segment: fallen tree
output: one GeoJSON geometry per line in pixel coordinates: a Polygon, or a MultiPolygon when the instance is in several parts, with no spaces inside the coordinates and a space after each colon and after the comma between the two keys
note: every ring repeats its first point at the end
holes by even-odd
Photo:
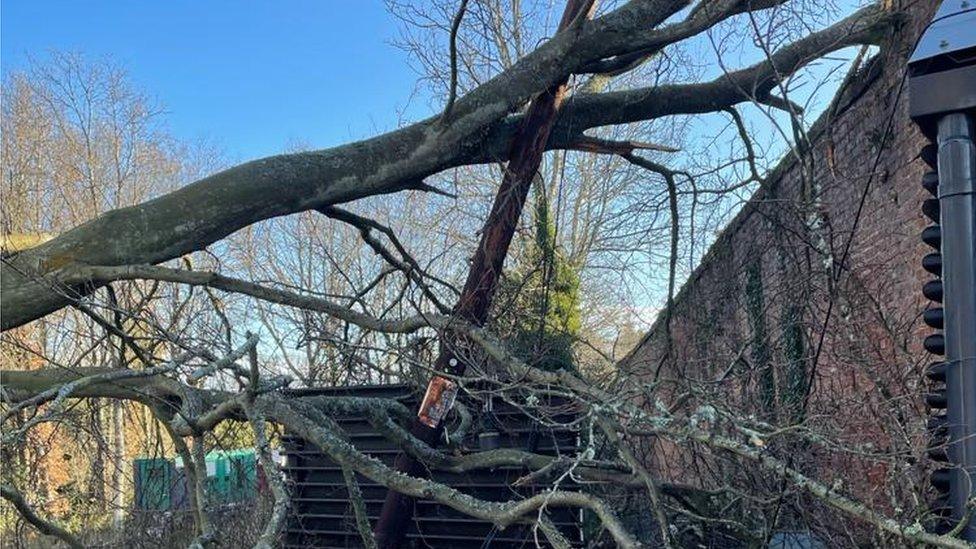
{"type": "MultiPolygon", "coordinates": [[[[958,539],[927,533],[916,521],[890,516],[836,486],[824,484],[793,462],[765,449],[771,442],[789,436],[813,445],[833,446],[801,425],[780,428],[711,402],[683,410],[682,405],[697,395],[679,395],[667,402],[655,395],[654,382],[617,377],[600,384],[567,371],[542,371],[524,362],[481,325],[488,304],[477,318],[456,314],[429,285],[433,281],[387,227],[336,207],[366,197],[403,191],[442,192],[427,179],[458,166],[510,160],[513,140],[530,115],[522,112],[528,102],[575,75],[611,77],[631,71],[648,58],[735,17],[779,8],[784,2],[706,1],[690,6],[688,1],[632,2],[589,21],[580,19],[471,92],[450,100],[442,114],[375,138],[326,150],[277,156],[236,166],[139,205],[111,211],[39,245],[2,259],[2,329],[17,328],[69,305],[96,321],[122,356],[137,356],[136,367],[69,368],[56,364],[32,371],[3,370],[4,442],[17,446],[35,426],[58,421],[68,404],[81,399],[127,400],[145,406],[166,428],[175,449],[190,466],[197,546],[212,545],[221,535],[213,528],[204,482],[204,439],[228,420],[248,422],[264,464],[267,449],[266,422],[282,426],[317,445],[348,472],[358,473],[401,494],[431,499],[502,528],[515,523],[534,523],[555,547],[564,543],[547,523],[546,508],[566,505],[591,510],[618,546],[633,547],[641,543],[606,500],[590,492],[554,489],[542,495],[500,503],[481,501],[442,484],[398,472],[354,450],[328,414],[336,405],[359,410],[424,466],[457,472],[512,464],[528,467],[534,476],[571,474],[598,486],[619,485],[647,493],[663,544],[675,543],[667,523],[675,518],[734,531],[744,539],[762,543],[747,515],[752,506],[769,504],[733,478],[717,489],[664,481],[629,449],[647,441],[664,440],[750,463],[756,475],[783,483],[779,498],[801,494],[896,542],[962,547],[958,539]],[[440,375],[468,390],[486,383],[499,399],[518,391],[561,395],[579,404],[592,429],[611,449],[607,458],[588,446],[579,455],[554,458],[521,451],[497,450],[458,457],[412,435],[407,424],[414,416],[389,402],[297,399],[284,391],[287,379],[259,374],[255,337],[233,348],[235,326],[222,316],[227,341],[211,335],[212,345],[202,350],[197,337],[170,333],[147,311],[124,310],[115,301],[93,307],[96,291],[124,281],[202,288],[219,312],[219,295],[238,294],[385,335],[426,334],[453,343],[448,356],[472,366],[469,372],[423,362],[424,373],[440,375]],[[158,265],[208,247],[262,220],[312,210],[357,228],[367,245],[428,300],[411,315],[361,313],[346,299],[199,270],[158,265]],[[487,363],[498,368],[490,377],[481,368],[487,363]]],[[[881,45],[900,19],[897,13],[873,4],[830,26],[771,51],[765,60],[705,82],[661,85],[594,93],[580,86],[546,124],[551,131],[542,148],[589,151],[622,157],[665,178],[673,205],[675,172],[641,157],[641,151],[672,152],[680,145],[614,140],[595,135],[598,128],[690,114],[721,112],[747,102],[796,113],[797,106],[781,93],[783,81],[817,59],[852,45],[881,45]]],[[[3,495],[36,527],[76,546],[76,536],[33,511],[14,485],[5,485],[3,495]]],[[[274,486],[274,511],[258,545],[271,546],[280,532],[289,502],[286,486],[274,486]]],[[[757,180],[752,152],[750,148],[751,183],[757,180]]],[[[741,118],[732,115],[743,135],[741,118]]]]}
{"type": "MultiPolygon", "coordinates": [[[[544,508],[569,506],[590,509],[598,518],[620,547],[641,546],[604,501],[582,492],[553,490],[525,499],[503,503],[482,501],[443,484],[403,474],[352,447],[341,428],[328,415],[334,407],[365,412],[410,454],[437,469],[460,471],[509,465],[528,466],[540,474],[560,459],[520,451],[494,450],[461,457],[442,453],[410,434],[403,425],[390,420],[392,403],[370,399],[284,397],[280,392],[282,380],[260,380],[256,358],[257,338],[252,337],[230,355],[204,364],[176,362],[142,371],[107,369],[69,372],[2,371],[6,404],[14,407],[4,417],[5,423],[18,409],[71,398],[97,397],[135,400],[151,408],[155,416],[165,423],[174,440],[190,436],[195,442],[226,419],[246,419],[257,425],[271,420],[316,445],[338,463],[392,490],[415,497],[430,499],[503,528],[517,522],[544,520],[544,508]],[[234,393],[201,389],[176,379],[177,371],[195,380],[228,372],[242,377],[242,391],[234,393]],[[234,356],[251,355],[251,368],[237,365],[234,356]]],[[[650,410],[632,404],[626,391],[607,392],[565,371],[551,372],[537,370],[507,353],[502,345],[477,328],[460,328],[465,338],[474,342],[507,369],[504,378],[518,379],[521,391],[535,386],[554,389],[584,405],[584,409],[611,437],[648,436],[694,441],[746,459],[771,472],[789,478],[796,486],[828,505],[908,543],[922,543],[940,547],[964,548],[970,545],[949,535],[930,534],[916,525],[902,524],[881,514],[834,487],[823,485],[763,450],[764,441],[778,436],[770,427],[707,405],[683,416],[670,413],[660,405],[650,410]]],[[[628,459],[607,462],[593,461],[585,450],[570,465],[584,480],[641,486],[674,499],[693,515],[701,501],[722,496],[692,487],[657,482],[638,462],[628,459]]],[[[187,456],[199,471],[195,479],[198,538],[200,546],[213,542],[218,534],[209,529],[206,517],[208,511],[200,482],[203,454],[187,456]]],[[[13,487],[5,486],[3,496],[27,514],[44,531],[77,547],[77,538],[34,513],[13,487]]],[[[277,512],[265,532],[278,532],[286,514],[277,512]]],[[[275,490],[276,507],[288,507],[287,490],[275,490]]],[[[21,431],[4,433],[4,444],[15,442],[21,431]]],[[[55,406],[37,421],[55,420],[57,410],[55,406]]],[[[469,382],[500,381],[481,378],[469,382]]]]}
{"type": "MultiPolygon", "coordinates": [[[[408,189],[434,191],[423,180],[433,174],[462,165],[505,160],[521,117],[513,112],[567,75],[605,70],[604,64],[638,54],[647,56],[748,9],[760,9],[765,5],[732,0],[702,3],[679,23],[661,25],[688,4],[681,0],[631,3],[552,38],[514,66],[456,101],[447,121],[438,116],[368,140],[319,151],[271,157],[239,165],[138,206],[112,211],[40,245],[5,259],[0,269],[3,330],[16,327],[60,308],[90,290],[73,270],[85,265],[112,266],[161,263],[204,248],[242,228],[262,220],[408,189]]],[[[649,120],[674,115],[713,112],[747,101],[777,102],[772,92],[780,80],[822,55],[853,45],[878,44],[898,17],[874,4],[825,29],[778,50],[768,60],[705,83],[664,86],[574,97],[560,112],[546,148],[596,148],[613,152],[636,147],[588,139],[586,130],[602,126],[649,120]]]]}

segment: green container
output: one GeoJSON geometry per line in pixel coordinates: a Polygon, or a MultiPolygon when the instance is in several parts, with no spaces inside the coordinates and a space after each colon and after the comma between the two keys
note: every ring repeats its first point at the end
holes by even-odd
{"type": "Polygon", "coordinates": [[[143,458],[134,460],[134,475],[136,495],[135,500],[136,508],[146,510],[169,510],[171,503],[170,490],[173,483],[174,475],[173,464],[169,460],[160,458],[143,458]]]}
{"type": "Polygon", "coordinates": [[[238,502],[254,498],[256,494],[257,484],[256,457],[254,450],[239,450],[226,453],[225,486],[227,502],[238,502]]]}
{"type": "MultiPolygon", "coordinates": [[[[219,505],[249,500],[256,497],[258,484],[256,455],[254,449],[244,449],[228,451],[213,451],[205,456],[207,478],[205,483],[209,505],[219,505]]],[[[187,489],[182,460],[178,457],[174,461],[158,458],[134,459],[134,470],[136,494],[135,502],[136,508],[146,510],[170,510],[173,505],[185,505],[188,497],[185,493],[187,489]]]]}
{"type": "Polygon", "coordinates": [[[208,454],[206,458],[208,477],[207,481],[208,491],[212,502],[218,504],[238,502],[250,499],[256,496],[257,484],[256,458],[254,450],[233,450],[231,451],[215,451],[208,454]]]}

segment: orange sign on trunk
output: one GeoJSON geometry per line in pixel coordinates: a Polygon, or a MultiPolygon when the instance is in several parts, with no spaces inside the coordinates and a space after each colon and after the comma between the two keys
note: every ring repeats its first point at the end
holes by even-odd
{"type": "Polygon", "coordinates": [[[432,429],[437,427],[451,408],[458,393],[459,386],[454,382],[436,375],[430,382],[418,413],[418,420],[432,429]]]}

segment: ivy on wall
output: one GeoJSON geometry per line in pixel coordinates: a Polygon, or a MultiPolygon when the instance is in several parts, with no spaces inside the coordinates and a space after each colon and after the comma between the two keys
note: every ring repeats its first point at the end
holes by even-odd
{"type": "Polygon", "coordinates": [[[805,337],[802,326],[802,310],[798,303],[790,303],[786,308],[782,317],[782,335],[785,366],[781,381],[780,391],[783,407],[790,421],[799,421],[803,419],[802,403],[806,393],[807,375],[805,348],[805,337]]]}
{"type": "Polygon", "coordinates": [[[751,349],[751,355],[753,366],[753,371],[758,372],[758,382],[759,400],[762,410],[768,414],[773,412],[775,401],[775,383],[773,371],[771,365],[771,353],[765,317],[765,302],[763,284],[761,259],[759,256],[746,267],[746,282],[745,287],[747,315],[752,336],[751,349]]]}

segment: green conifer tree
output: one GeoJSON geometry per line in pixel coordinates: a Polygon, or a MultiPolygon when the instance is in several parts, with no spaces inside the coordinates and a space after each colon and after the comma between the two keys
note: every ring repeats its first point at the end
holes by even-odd
{"type": "Polygon", "coordinates": [[[514,331],[514,340],[516,347],[525,358],[531,360],[535,366],[546,369],[575,369],[572,348],[574,340],[578,337],[581,327],[581,319],[579,305],[579,290],[580,284],[578,270],[562,253],[556,241],[556,228],[542,178],[537,176],[534,183],[534,238],[527,245],[526,251],[514,277],[519,283],[518,297],[515,301],[516,309],[514,331]]]}

